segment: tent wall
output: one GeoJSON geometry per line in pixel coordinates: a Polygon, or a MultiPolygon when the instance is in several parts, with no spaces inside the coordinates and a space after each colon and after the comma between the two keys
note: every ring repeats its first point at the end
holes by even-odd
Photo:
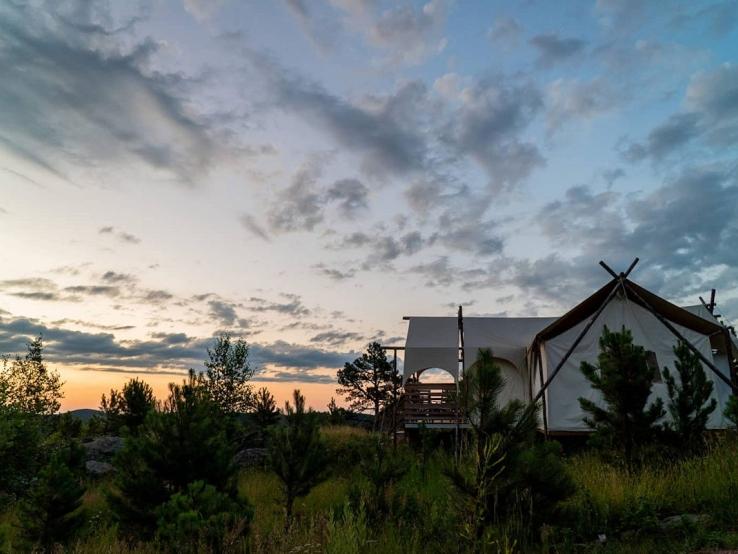
{"type": "MultiPolygon", "coordinates": [[[[546,394],[548,425],[550,431],[588,431],[578,400],[582,396],[597,403],[602,402],[599,393],[592,388],[580,371],[581,361],[596,363],[599,352],[599,339],[605,326],[612,330],[620,330],[623,325],[633,333],[634,342],[655,353],[660,368],[667,366],[673,370],[675,357],[673,351],[677,341],[673,334],[647,310],[621,297],[616,297],[608,305],[548,387],[546,394]]],[[[587,322],[583,321],[565,332],[546,341],[541,348],[544,365],[544,382],[548,377],[548,368],[556,367],[587,322]]],[[[708,422],[708,428],[720,428],[724,426],[722,414],[727,397],[730,393],[728,386],[708,368],[704,368],[707,376],[714,384],[714,396],[718,401],[718,406],[708,422]]],[[[688,340],[709,360],[713,359],[709,337],[675,324],[676,329],[688,340]]],[[[653,386],[652,399],[659,397],[668,400],[666,384],[656,382],[653,386]]],[[[540,389],[540,383],[536,382],[534,396],[540,389]]]]}
{"type": "Polygon", "coordinates": [[[459,364],[459,341],[458,320],[454,317],[414,317],[409,320],[408,333],[404,353],[403,382],[416,372],[430,368],[439,368],[448,371],[457,381],[459,364]]]}

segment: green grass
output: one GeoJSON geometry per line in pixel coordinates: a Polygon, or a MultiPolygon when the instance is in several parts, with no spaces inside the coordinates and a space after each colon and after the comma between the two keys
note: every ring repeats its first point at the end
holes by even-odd
{"type": "MultiPolygon", "coordinates": [[[[601,554],[707,552],[720,548],[738,548],[738,442],[726,440],[716,444],[702,457],[650,466],[632,473],[604,463],[590,452],[568,458],[566,466],[576,484],[576,493],[560,507],[558,516],[544,529],[540,543],[530,551],[538,553],[589,552],[601,554]],[[684,514],[706,514],[710,518],[707,524],[693,525],[686,523],[665,531],[660,525],[664,518],[684,514]],[[596,538],[602,533],[606,538],[603,544],[596,538]]],[[[284,532],[284,511],[280,482],[271,472],[253,469],[240,473],[237,491],[255,507],[249,538],[234,550],[264,553],[301,553],[324,552],[332,554],[464,552],[461,539],[461,505],[442,469],[449,461],[440,453],[431,458],[424,474],[417,460],[401,480],[387,490],[388,516],[375,516],[357,499],[370,488],[355,466],[361,447],[372,440],[367,432],[351,428],[331,427],[321,430],[331,452],[348,453],[352,461],[339,463],[344,467],[297,501],[295,522],[288,532],[284,532]]],[[[65,551],[83,553],[103,552],[127,554],[156,552],[154,545],[124,543],[119,537],[105,499],[106,481],[92,482],[83,500],[87,521],[76,541],[65,551]]],[[[6,543],[14,534],[14,515],[12,509],[0,514],[0,540],[7,539],[2,552],[11,552],[6,543]]],[[[502,529],[490,552],[516,552],[502,529]]]]}

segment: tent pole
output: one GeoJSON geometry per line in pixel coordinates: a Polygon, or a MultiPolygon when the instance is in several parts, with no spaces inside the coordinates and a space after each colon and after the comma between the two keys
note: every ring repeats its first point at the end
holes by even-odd
{"type": "Polygon", "coordinates": [[[459,377],[464,370],[465,363],[464,346],[463,313],[463,309],[461,305],[459,305],[458,312],[458,327],[460,350],[460,356],[457,358],[460,360],[461,368],[460,372],[457,369],[456,385],[455,420],[455,455],[457,463],[458,463],[460,456],[460,450],[459,441],[460,429],[459,420],[460,416],[459,409],[459,395],[460,391],[459,386],[459,377]]]}
{"type": "Polygon", "coordinates": [[[595,313],[555,368],[534,399],[533,404],[537,403],[541,398],[552,381],[556,376],[581,341],[595,322],[604,309],[612,299],[617,291],[622,286],[622,282],[619,278],[612,281],[616,283],[602,304],[595,313]]]}
{"type": "MultiPolygon", "coordinates": [[[[544,436],[547,440],[549,435],[548,433],[547,412],[547,405],[545,393],[542,397],[542,410],[543,416],[544,436]]],[[[536,342],[536,359],[538,367],[539,375],[540,382],[543,383],[543,374],[542,359],[540,349],[540,345],[536,342]]]]}
{"type": "Polygon", "coordinates": [[[730,332],[727,327],[723,327],[723,331],[724,339],[726,342],[726,352],[728,360],[728,364],[729,368],[733,391],[738,391],[738,371],[736,371],[735,362],[733,352],[733,348],[732,339],[730,335],[730,332]]]}
{"type": "Polygon", "coordinates": [[[690,342],[665,318],[659,313],[632,288],[630,291],[643,307],[647,309],[651,313],[674,335],[680,340],[685,343],[692,352],[699,357],[702,362],[706,365],[723,381],[730,386],[734,394],[738,394],[738,390],[730,380],[690,342]]]}
{"type": "Polygon", "coordinates": [[[393,391],[393,412],[392,416],[393,436],[393,446],[396,450],[397,444],[397,407],[398,401],[397,388],[397,380],[398,376],[397,369],[397,349],[393,349],[393,385],[392,383],[393,391]]]}

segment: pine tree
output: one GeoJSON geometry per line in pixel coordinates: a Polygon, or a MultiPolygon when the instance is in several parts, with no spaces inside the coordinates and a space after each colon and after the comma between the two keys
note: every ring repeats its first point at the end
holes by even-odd
{"type": "Polygon", "coordinates": [[[212,399],[224,414],[235,414],[248,412],[252,404],[252,391],[249,381],[254,376],[254,369],[249,362],[249,347],[243,340],[232,341],[230,335],[226,333],[216,338],[213,348],[207,348],[208,360],[205,364],[206,372],[202,377],[204,385],[209,392],[212,399]]]}
{"type": "Polygon", "coordinates": [[[108,498],[125,529],[151,536],[156,526],[156,508],[168,500],[171,494],[182,491],[193,481],[203,481],[228,494],[234,493],[235,468],[233,464],[234,450],[226,435],[226,424],[218,407],[212,400],[208,392],[191,373],[189,380],[180,385],[170,384],[170,393],[160,412],[150,412],[137,436],[129,438],[114,460],[116,470],[115,489],[108,498]]]}
{"type": "Polygon", "coordinates": [[[392,365],[387,359],[385,352],[377,341],[368,345],[367,352],[351,363],[346,363],[343,369],[338,370],[337,379],[341,388],[337,389],[338,393],[345,396],[350,403],[352,410],[361,411],[371,408],[374,414],[373,429],[376,430],[379,420],[380,407],[389,398],[393,388],[393,380],[395,376],[392,365]]]}
{"type": "Polygon", "coordinates": [[[156,403],[152,387],[137,377],[128,381],[124,386],[121,393],[111,388],[109,400],[105,395],[102,396],[100,410],[104,413],[106,432],[118,433],[122,427],[126,427],[127,431],[133,435],[137,434],[139,428],[143,423],[148,413],[156,408],[156,403]]]}
{"type": "Polygon", "coordinates": [[[278,421],[280,413],[276,406],[274,397],[265,386],[258,390],[254,396],[253,406],[254,410],[254,417],[260,430],[263,431],[278,421]]]}
{"type": "Polygon", "coordinates": [[[708,380],[698,356],[692,352],[686,343],[680,341],[673,349],[676,356],[675,366],[678,377],[678,382],[666,366],[663,371],[663,377],[668,389],[669,400],[668,409],[672,419],[667,428],[674,432],[681,447],[690,451],[696,450],[704,445],[704,438],[707,422],[710,415],[717,407],[717,400],[710,398],[713,391],[713,383],[708,380]]]}
{"type": "Polygon", "coordinates": [[[459,406],[464,416],[470,423],[476,447],[471,460],[462,460],[457,467],[446,470],[455,485],[472,503],[474,539],[478,544],[487,525],[506,520],[514,514],[525,528],[535,531],[558,502],[574,493],[573,483],[564,470],[560,447],[555,441],[542,445],[536,444],[538,417],[537,405],[527,405],[517,399],[501,405],[498,399],[506,383],[490,349],[481,349],[474,365],[466,371],[459,385],[459,406]]]}
{"type": "Polygon", "coordinates": [[[726,419],[731,422],[734,429],[738,431],[738,395],[732,394],[729,398],[727,405],[724,412],[726,419]]]}
{"type": "Polygon", "coordinates": [[[79,510],[84,492],[78,478],[67,465],[62,453],[58,452],[53,455],[47,465],[42,468],[29,490],[26,498],[19,505],[19,520],[22,536],[29,545],[39,545],[48,551],[54,544],[63,542],[78,528],[83,520],[79,510]]]}
{"type": "Polygon", "coordinates": [[[289,528],[292,519],[294,502],[296,498],[307,495],[312,488],[324,479],[327,462],[324,445],[319,433],[317,422],[312,411],[306,411],[304,396],[296,389],[293,394],[294,407],[289,402],[285,403],[286,424],[273,428],[269,450],[269,456],[271,467],[281,481],[285,502],[285,529],[289,528]]]}
{"type": "Polygon", "coordinates": [[[657,431],[656,424],[666,413],[661,398],[647,406],[652,387],[653,371],[648,362],[644,347],[633,344],[632,333],[623,326],[621,332],[612,332],[605,327],[599,341],[600,350],[597,366],[583,361],[580,369],[593,388],[601,393],[605,408],[588,399],[579,398],[581,409],[590,415],[583,420],[593,431],[593,441],[598,444],[611,446],[621,450],[627,467],[632,469],[642,447],[652,441],[657,431]]]}

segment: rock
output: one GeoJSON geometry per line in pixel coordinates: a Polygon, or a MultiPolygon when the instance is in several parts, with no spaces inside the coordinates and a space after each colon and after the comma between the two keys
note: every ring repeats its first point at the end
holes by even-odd
{"type": "Polygon", "coordinates": [[[682,514],[680,515],[671,516],[662,520],[659,525],[664,530],[677,529],[686,526],[694,526],[703,527],[709,524],[711,519],[709,515],[705,514],[682,514]]]}
{"type": "Polygon", "coordinates": [[[264,448],[246,448],[237,452],[233,460],[236,465],[240,467],[254,467],[263,465],[267,458],[268,450],[264,448]]]}
{"type": "Polygon", "coordinates": [[[86,460],[95,460],[95,461],[112,459],[113,455],[123,447],[124,443],[124,439],[116,436],[102,436],[96,438],[89,442],[83,443],[86,454],[86,460]]]}
{"type": "Polygon", "coordinates": [[[88,460],[85,464],[86,471],[90,474],[94,476],[103,476],[108,474],[114,471],[114,467],[110,463],[93,460],[88,460]]]}

